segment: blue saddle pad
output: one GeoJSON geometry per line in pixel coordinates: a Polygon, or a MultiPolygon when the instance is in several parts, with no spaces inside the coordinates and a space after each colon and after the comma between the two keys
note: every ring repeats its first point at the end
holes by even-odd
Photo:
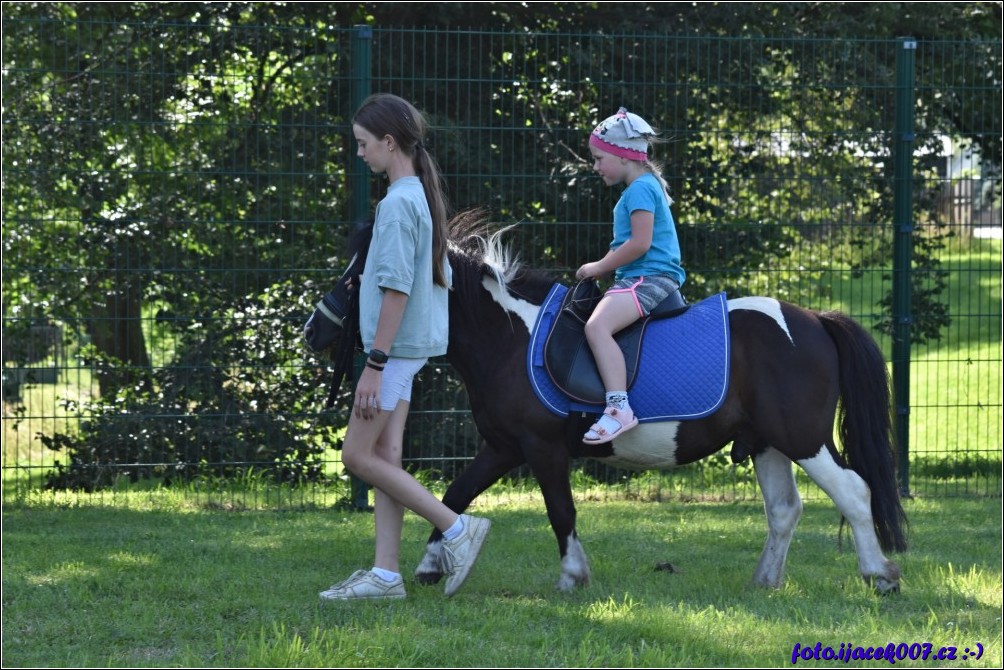
{"type": "MultiPolygon", "coordinates": [[[[640,422],[699,419],[716,411],[725,398],[728,386],[730,350],[728,309],[725,293],[720,293],[692,305],[681,315],[652,321],[647,326],[635,385],[629,389],[631,406],[640,422]]],[[[575,411],[598,413],[603,410],[603,404],[584,404],[571,399],[558,388],[551,379],[544,365],[544,347],[568,287],[555,283],[542,305],[532,332],[527,354],[528,375],[537,397],[551,412],[564,417],[575,411]]]]}

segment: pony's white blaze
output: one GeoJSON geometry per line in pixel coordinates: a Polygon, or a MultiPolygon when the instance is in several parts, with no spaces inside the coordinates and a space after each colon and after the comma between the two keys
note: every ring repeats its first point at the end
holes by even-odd
{"type": "Polygon", "coordinates": [[[513,295],[502,288],[499,282],[486,276],[482,281],[482,284],[492,297],[494,301],[502,307],[506,312],[516,314],[524,324],[528,333],[532,332],[533,327],[536,322],[540,307],[513,295]]]}
{"type": "Polygon", "coordinates": [[[643,423],[613,441],[613,456],[601,460],[619,467],[645,469],[669,469],[677,466],[676,453],[678,446],[676,438],[680,423],[676,421],[643,423]]]}
{"type": "Polygon", "coordinates": [[[759,297],[749,297],[737,298],[728,300],[728,307],[729,311],[742,310],[750,310],[760,312],[773,319],[781,330],[786,334],[790,342],[794,344],[793,338],[784,318],[779,301],[775,299],[761,296],[759,297]]]}

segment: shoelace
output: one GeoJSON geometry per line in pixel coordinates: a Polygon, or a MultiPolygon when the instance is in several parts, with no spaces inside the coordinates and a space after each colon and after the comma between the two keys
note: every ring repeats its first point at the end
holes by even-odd
{"type": "Polygon", "coordinates": [[[367,573],[363,570],[357,570],[348,578],[342,582],[332,586],[327,590],[332,591],[339,591],[347,589],[363,581],[367,573]]]}
{"type": "MultiPolygon", "coordinates": [[[[444,542],[441,554],[441,563],[446,573],[450,574],[454,573],[454,569],[457,562],[457,558],[454,552],[450,542],[444,542]]],[[[459,538],[457,538],[457,543],[464,537],[463,535],[459,538]]]]}

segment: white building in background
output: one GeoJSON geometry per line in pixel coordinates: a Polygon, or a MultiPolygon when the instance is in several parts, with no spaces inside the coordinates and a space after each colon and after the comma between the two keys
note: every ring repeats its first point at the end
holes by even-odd
{"type": "Polygon", "coordinates": [[[939,176],[943,179],[944,188],[941,206],[942,220],[960,234],[970,234],[975,237],[989,237],[1002,238],[1002,208],[1000,191],[995,191],[999,177],[985,172],[979,153],[974,147],[954,142],[946,136],[943,140],[943,172],[939,176]]]}

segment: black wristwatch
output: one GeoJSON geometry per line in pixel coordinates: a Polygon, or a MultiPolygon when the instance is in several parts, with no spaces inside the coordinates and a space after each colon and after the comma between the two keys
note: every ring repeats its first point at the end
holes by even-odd
{"type": "Polygon", "coordinates": [[[387,362],[389,357],[386,353],[381,350],[377,349],[372,349],[369,353],[368,358],[373,362],[379,365],[383,365],[387,362]]]}

